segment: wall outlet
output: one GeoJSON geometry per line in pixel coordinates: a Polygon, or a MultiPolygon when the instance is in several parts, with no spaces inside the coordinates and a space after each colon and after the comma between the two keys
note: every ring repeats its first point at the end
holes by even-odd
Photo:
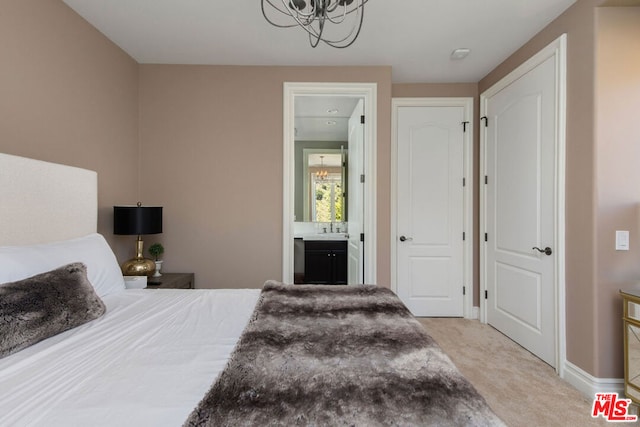
{"type": "Polygon", "coordinates": [[[615,249],[621,251],[628,251],[629,249],[629,231],[616,231],[616,238],[615,249]]]}

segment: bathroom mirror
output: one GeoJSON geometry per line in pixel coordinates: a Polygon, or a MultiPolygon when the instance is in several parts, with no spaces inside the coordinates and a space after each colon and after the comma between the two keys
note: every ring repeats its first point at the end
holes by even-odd
{"type": "Polygon", "coordinates": [[[303,171],[301,191],[302,205],[302,216],[300,221],[309,222],[347,222],[346,190],[347,158],[347,151],[343,144],[339,149],[319,148],[303,148],[302,167],[303,171]]]}
{"type": "Polygon", "coordinates": [[[295,130],[295,160],[295,182],[294,217],[296,222],[348,222],[348,190],[348,160],[349,120],[360,98],[332,96],[297,96],[295,102],[295,130]]]}

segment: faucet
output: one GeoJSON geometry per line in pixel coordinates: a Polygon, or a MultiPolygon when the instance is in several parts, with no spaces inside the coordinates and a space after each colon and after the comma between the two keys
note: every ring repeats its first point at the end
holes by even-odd
{"type": "Polygon", "coordinates": [[[334,225],[332,221],[330,224],[330,232],[333,233],[333,225],[334,225]]]}

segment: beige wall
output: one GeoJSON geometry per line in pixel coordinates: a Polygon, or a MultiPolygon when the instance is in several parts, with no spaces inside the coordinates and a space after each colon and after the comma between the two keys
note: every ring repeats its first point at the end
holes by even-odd
{"type": "MultiPolygon", "coordinates": [[[[99,177],[99,229],[119,252],[125,251],[121,241],[112,236],[112,206],[128,199],[135,200],[137,193],[137,105],[138,64],[60,1],[40,0],[3,0],[0,9],[0,152],[24,156],[96,170],[99,177]]],[[[133,243],[126,241],[126,249],[133,248],[133,243]]]]}
{"type": "Polygon", "coordinates": [[[389,243],[390,199],[390,125],[391,67],[266,67],[230,66],[140,65],[140,132],[142,176],[141,185],[142,202],[164,205],[164,233],[157,238],[165,244],[165,271],[195,271],[197,287],[238,288],[258,288],[266,279],[282,279],[283,82],[314,82],[377,82],[378,110],[377,144],[378,148],[377,228],[377,283],[389,287],[390,264],[389,243]]]}
{"type": "Polygon", "coordinates": [[[618,291],[622,288],[633,286],[637,288],[640,274],[640,128],[637,123],[640,112],[640,7],[598,8],[596,16],[596,127],[597,251],[597,275],[595,335],[599,350],[597,364],[601,376],[622,377],[623,367],[621,322],[622,308],[618,291]],[[615,230],[630,230],[630,251],[615,251],[615,230]]]}
{"type": "Polygon", "coordinates": [[[478,83],[448,83],[444,84],[428,83],[396,83],[392,85],[392,96],[395,98],[407,97],[411,98],[420,97],[478,97],[478,83]]]}

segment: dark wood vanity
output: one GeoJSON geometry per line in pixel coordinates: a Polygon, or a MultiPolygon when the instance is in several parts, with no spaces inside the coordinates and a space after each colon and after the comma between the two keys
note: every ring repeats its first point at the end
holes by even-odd
{"type": "Polygon", "coordinates": [[[308,240],[304,242],[304,283],[311,284],[320,284],[343,285],[347,284],[347,241],[321,240],[308,240]]]}

